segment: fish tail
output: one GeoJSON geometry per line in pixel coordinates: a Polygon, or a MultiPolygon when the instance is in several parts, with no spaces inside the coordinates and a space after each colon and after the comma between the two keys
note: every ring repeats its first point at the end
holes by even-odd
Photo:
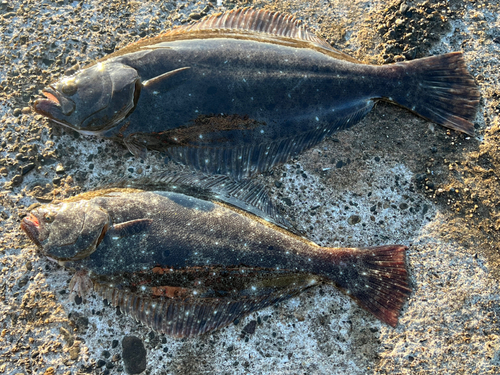
{"type": "Polygon", "coordinates": [[[403,74],[389,100],[406,107],[418,115],[445,127],[468,134],[472,136],[474,132],[473,120],[475,119],[480,97],[478,89],[473,77],[468,73],[461,51],[418,59],[411,61],[394,64],[393,68],[403,67],[403,74]],[[403,81],[408,84],[399,84],[403,81]]]}
{"type": "Polygon", "coordinates": [[[331,249],[330,256],[335,257],[328,260],[335,264],[328,277],[332,280],[361,306],[379,319],[393,327],[397,325],[399,315],[404,303],[411,292],[405,260],[405,251],[407,247],[400,245],[388,245],[384,246],[356,249],[331,249]]]}

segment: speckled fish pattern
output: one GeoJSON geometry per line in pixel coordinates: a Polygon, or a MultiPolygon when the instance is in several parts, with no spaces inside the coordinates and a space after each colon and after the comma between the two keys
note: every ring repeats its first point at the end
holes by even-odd
{"type": "MultiPolygon", "coordinates": [[[[172,192],[150,192],[133,189],[109,189],[86,193],[58,203],[38,207],[22,220],[22,228],[46,256],[71,269],[78,270],[76,277],[89,277],[98,293],[125,312],[158,331],[180,337],[194,336],[220,328],[249,313],[289,298],[305,289],[322,282],[333,283],[354,299],[364,308],[389,325],[395,326],[401,309],[410,291],[405,261],[405,246],[394,245],[366,248],[324,248],[244,211],[226,205],[172,192]]],[[[85,284],[73,281],[72,286],[85,284]]]]}
{"type": "Polygon", "coordinates": [[[197,23],[170,30],[156,37],[141,40],[109,55],[88,67],[45,88],[42,92],[47,98],[35,101],[34,109],[54,122],[86,134],[91,134],[120,141],[136,156],[144,156],[148,149],[163,151],[170,159],[207,173],[225,174],[240,179],[268,170],[320,142],[334,131],[351,126],[360,121],[373,107],[377,100],[387,100],[405,107],[423,117],[442,125],[471,135],[479,98],[476,84],[466,69],[461,53],[454,53],[381,66],[364,64],[333,48],[290,15],[262,10],[243,8],[205,18],[197,23]]]}

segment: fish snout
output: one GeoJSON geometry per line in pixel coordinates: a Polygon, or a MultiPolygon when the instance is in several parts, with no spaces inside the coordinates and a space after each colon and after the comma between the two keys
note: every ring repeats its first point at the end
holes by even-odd
{"type": "Polygon", "coordinates": [[[54,87],[49,86],[41,90],[42,95],[46,96],[44,98],[35,100],[33,107],[36,112],[57,121],[63,120],[62,117],[65,116],[70,116],[74,112],[75,108],[75,103],[71,100],[67,98],[62,94],[57,91],[54,87]]]}
{"type": "Polygon", "coordinates": [[[30,215],[25,217],[21,220],[21,228],[27,235],[31,241],[35,243],[37,247],[42,247],[41,243],[39,239],[40,234],[39,229],[39,222],[37,218],[32,214],[28,214],[30,215]]]}

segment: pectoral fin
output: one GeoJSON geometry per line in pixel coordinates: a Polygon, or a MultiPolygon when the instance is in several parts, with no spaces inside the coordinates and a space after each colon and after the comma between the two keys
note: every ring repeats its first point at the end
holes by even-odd
{"type": "Polygon", "coordinates": [[[108,231],[109,235],[116,237],[123,237],[132,236],[148,230],[153,220],[151,219],[136,219],[138,220],[133,220],[113,225],[108,231]]]}
{"type": "Polygon", "coordinates": [[[134,134],[131,134],[123,139],[123,141],[125,145],[129,151],[131,153],[136,157],[140,158],[144,160],[147,156],[147,147],[136,139],[134,134]]]}
{"type": "Polygon", "coordinates": [[[153,87],[166,79],[170,78],[175,75],[185,70],[190,69],[190,67],[184,67],[169,71],[158,76],[152,78],[143,82],[143,88],[149,88],[147,89],[153,88],[153,87]]]}

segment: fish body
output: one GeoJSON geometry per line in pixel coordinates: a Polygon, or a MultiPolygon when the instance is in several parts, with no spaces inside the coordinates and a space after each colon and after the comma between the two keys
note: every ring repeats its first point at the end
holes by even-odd
{"type": "Polygon", "coordinates": [[[242,178],[264,171],[314,145],[336,130],[352,126],[367,114],[378,99],[393,101],[434,122],[470,134],[479,98],[477,87],[465,67],[461,53],[456,53],[382,66],[363,64],[335,49],[308,30],[291,16],[273,12],[245,8],[209,17],[195,24],[174,29],[156,37],[139,41],[42,90],[47,99],[36,100],[34,109],[56,122],[85,134],[91,134],[122,141],[134,155],[143,155],[147,148],[163,151],[173,159],[202,171],[242,178]]]}
{"type": "Polygon", "coordinates": [[[156,330],[177,336],[191,336],[217,329],[248,313],[290,297],[319,282],[333,283],[359,302],[363,307],[388,324],[395,326],[401,308],[410,291],[404,257],[405,246],[395,245],[361,249],[349,248],[324,248],[244,211],[226,205],[172,192],[149,192],[132,189],[116,189],[99,191],[75,197],[57,204],[46,205],[32,211],[30,215],[22,220],[22,228],[39,247],[44,254],[69,268],[87,272],[94,284],[94,288],[109,301],[156,330]],[[185,313],[192,318],[185,321],[185,313]],[[173,314],[180,309],[184,314],[173,314]]]}

